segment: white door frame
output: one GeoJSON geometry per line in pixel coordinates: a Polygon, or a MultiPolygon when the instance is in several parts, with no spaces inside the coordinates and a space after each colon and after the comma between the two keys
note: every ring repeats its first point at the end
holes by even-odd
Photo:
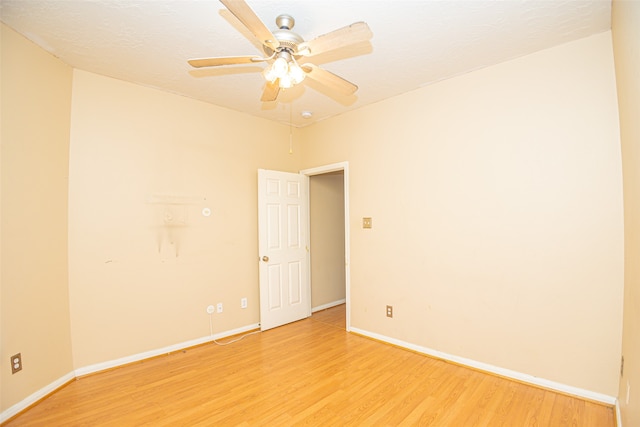
{"type": "MultiPolygon", "coordinates": [[[[346,313],[346,331],[350,332],[350,231],[349,198],[349,167],[348,162],[344,162],[336,163],[300,171],[300,173],[308,177],[339,171],[343,171],[344,175],[344,206],[345,248],[345,291],[346,313]]],[[[308,263],[309,266],[308,273],[310,275],[311,266],[310,255],[307,251],[308,263]]],[[[308,210],[309,217],[307,221],[307,227],[310,227],[310,210],[308,210]]],[[[310,236],[310,230],[307,230],[307,236],[310,236]]],[[[307,197],[309,197],[309,191],[307,191],[307,197]]],[[[309,276],[309,283],[311,282],[309,276]]]]}

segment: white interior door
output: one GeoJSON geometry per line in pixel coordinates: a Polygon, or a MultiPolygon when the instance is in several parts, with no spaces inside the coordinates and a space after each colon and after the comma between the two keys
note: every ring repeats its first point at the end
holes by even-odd
{"type": "Polygon", "coordinates": [[[265,330],[308,317],[311,313],[307,230],[308,214],[308,179],[305,175],[265,170],[258,170],[259,263],[260,301],[260,329],[265,330]]]}

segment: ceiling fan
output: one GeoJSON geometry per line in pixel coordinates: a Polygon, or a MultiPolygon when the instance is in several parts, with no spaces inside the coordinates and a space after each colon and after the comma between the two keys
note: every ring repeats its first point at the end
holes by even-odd
{"type": "Polygon", "coordinates": [[[365,42],[371,39],[373,35],[366,22],[357,22],[307,41],[292,30],[295,23],[294,18],[285,14],[279,15],[276,19],[277,30],[270,31],[244,0],[220,0],[225,7],[253,34],[262,45],[265,57],[253,55],[204,58],[187,60],[190,65],[197,68],[265,62],[269,63],[263,74],[267,82],[260,100],[264,102],[275,101],[281,89],[287,89],[301,82],[307,76],[330,90],[347,96],[357,92],[358,86],[310,62],[297,63],[302,59],[361,42],[365,42]]]}

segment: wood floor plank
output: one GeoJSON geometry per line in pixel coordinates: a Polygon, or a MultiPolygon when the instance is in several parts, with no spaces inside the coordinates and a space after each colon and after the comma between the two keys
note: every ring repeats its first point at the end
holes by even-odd
{"type": "Polygon", "coordinates": [[[212,426],[417,426],[562,426],[613,427],[615,423],[613,408],[494,376],[379,342],[344,331],[344,305],[313,314],[311,318],[250,336],[224,347],[211,343],[139,362],[75,380],[8,422],[4,426],[212,426]]]}

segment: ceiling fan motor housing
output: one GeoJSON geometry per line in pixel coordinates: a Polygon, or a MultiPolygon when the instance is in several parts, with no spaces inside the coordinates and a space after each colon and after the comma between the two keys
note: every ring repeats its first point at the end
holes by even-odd
{"type": "MultiPolygon", "coordinates": [[[[273,34],[281,45],[275,50],[278,51],[286,50],[292,54],[296,54],[298,51],[298,45],[304,42],[304,39],[298,34],[291,30],[295,24],[294,18],[289,15],[281,14],[276,19],[277,30],[273,31],[273,34]]],[[[267,56],[271,56],[275,51],[264,44],[263,48],[267,56]]]]}

